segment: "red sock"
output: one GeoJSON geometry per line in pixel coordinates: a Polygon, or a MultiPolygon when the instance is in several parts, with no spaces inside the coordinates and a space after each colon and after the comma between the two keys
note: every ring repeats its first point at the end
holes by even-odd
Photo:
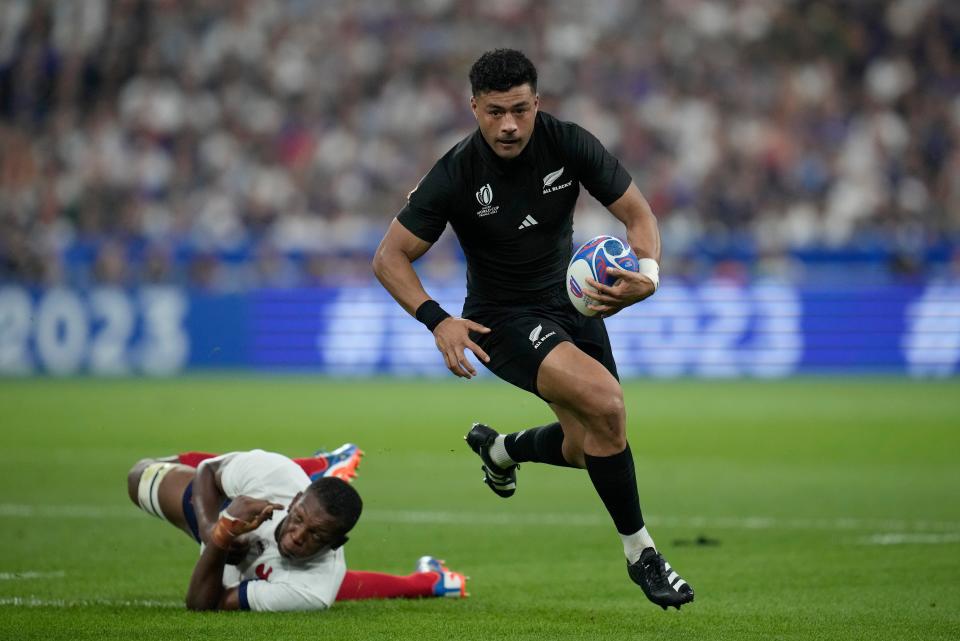
{"type": "Polygon", "coordinates": [[[347,571],[336,598],[337,601],[347,600],[430,597],[434,596],[433,588],[440,576],[435,572],[415,573],[407,576],[403,576],[371,572],[355,571],[347,571]]]}
{"type": "MultiPolygon", "coordinates": [[[[312,476],[315,473],[322,472],[327,469],[329,464],[326,459],[310,457],[291,459],[296,463],[305,471],[308,476],[312,476]]],[[[220,455],[218,454],[192,451],[179,454],[178,460],[181,464],[196,468],[203,461],[220,455]]]]}
{"type": "Polygon", "coordinates": [[[309,457],[291,459],[300,466],[310,478],[313,474],[323,472],[328,468],[329,464],[328,460],[324,458],[319,458],[309,457]]]}
{"type": "Polygon", "coordinates": [[[217,454],[202,452],[186,452],[178,455],[179,463],[185,465],[196,468],[202,461],[219,456],[217,454]]]}

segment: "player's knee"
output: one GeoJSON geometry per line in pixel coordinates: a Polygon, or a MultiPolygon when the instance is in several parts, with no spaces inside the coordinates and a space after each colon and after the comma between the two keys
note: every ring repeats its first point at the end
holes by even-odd
{"type": "Polygon", "coordinates": [[[595,386],[585,398],[581,411],[593,419],[598,419],[606,424],[622,426],[625,421],[625,406],[622,391],[619,385],[611,384],[595,386]]]}
{"type": "Polygon", "coordinates": [[[161,505],[161,490],[164,480],[168,473],[177,467],[175,463],[167,461],[158,461],[154,459],[145,459],[135,464],[128,474],[128,490],[131,496],[131,500],[139,507],[148,513],[165,520],[169,520],[162,510],[161,505]]]}
{"type": "Polygon", "coordinates": [[[141,478],[144,471],[148,465],[153,462],[152,459],[141,459],[130,469],[127,476],[128,488],[128,494],[131,500],[134,504],[139,506],[138,495],[138,490],[141,478]]]}
{"type": "Polygon", "coordinates": [[[625,410],[622,392],[619,385],[603,385],[595,388],[588,394],[580,410],[584,420],[584,427],[590,432],[593,439],[603,441],[612,449],[622,450],[626,445],[625,410]]]}

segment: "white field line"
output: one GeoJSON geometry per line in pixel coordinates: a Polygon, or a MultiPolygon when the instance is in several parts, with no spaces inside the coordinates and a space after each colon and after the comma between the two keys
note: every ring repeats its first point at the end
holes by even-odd
{"type": "Polygon", "coordinates": [[[0,607],[5,606],[12,607],[78,608],[95,606],[118,607],[158,608],[168,608],[185,609],[184,603],[180,601],[137,600],[89,599],[50,599],[29,596],[25,597],[0,597],[0,607]]]}
{"type": "Polygon", "coordinates": [[[915,532],[909,533],[898,532],[894,533],[877,534],[861,539],[860,543],[864,545],[889,545],[922,544],[931,545],[960,543],[960,533],[919,533],[915,532]]]}
{"type": "MultiPolygon", "coordinates": [[[[950,522],[927,520],[866,519],[854,518],[787,518],[754,516],[738,517],[726,516],[710,517],[652,516],[644,520],[652,526],[668,527],[765,530],[869,530],[946,531],[960,532],[960,522],[950,522]]],[[[374,521],[396,523],[423,524],[482,525],[508,526],[513,525],[531,525],[609,527],[611,523],[606,515],[570,514],[557,513],[523,514],[454,512],[434,511],[407,511],[371,510],[369,514],[364,514],[363,518],[374,521]]]]}
{"type": "MultiPolygon", "coordinates": [[[[960,522],[928,520],[844,518],[794,518],[751,516],[692,517],[688,516],[652,516],[646,521],[653,526],[669,527],[762,530],[809,530],[846,531],[850,530],[884,532],[898,531],[917,532],[926,531],[960,533],[960,522]]],[[[523,514],[466,512],[462,511],[419,511],[370,509],[364,512],[363,520],[385,523],[416,524],[436,524],[492,526],[530,525],[596,527],[610,527],[609,517],[602,514],[565,513],[527,513],[523,514]]],[[[110,519],[143,519],[145,514],[133,506],[75,505],[63,506],[47,505],[9,504],[0,503],[0,517],[37,518],[110,519]]]]}
{"type": "Polygon", "coordinates": [[[25,571],[21,572],[0,572],[0,581],[17,580],[50,579],[62,578],[66,575],[64,571],[25,571]]]}
{"type": "Polygon", "coordinates": [[[66,505],[62,506],[52,505],[0,504],[0,517],[39,518],[107,519],[112,518],[131,518],[138,517],[142,513],[131,504],[127,506],[81,505],[66,505]]]}

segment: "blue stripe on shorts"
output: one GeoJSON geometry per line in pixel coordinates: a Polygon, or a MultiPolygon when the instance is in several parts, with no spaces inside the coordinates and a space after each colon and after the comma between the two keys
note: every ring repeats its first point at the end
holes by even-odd
{"type": "Polygon", "coordinates": [[[182,504],[183,513],[193,536],[198,543],[201,543],[197,519],[192,503],[192,499],[193,489],[192,490],[193,480],[186,487],[183,495],[182,504]]]}

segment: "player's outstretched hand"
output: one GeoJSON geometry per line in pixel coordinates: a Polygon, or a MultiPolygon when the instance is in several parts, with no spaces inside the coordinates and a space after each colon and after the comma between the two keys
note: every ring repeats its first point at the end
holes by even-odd
{"type": "Polygon", "coordinates": [[[215,545],[225,550],[231,550],[237,537],[241,535],[254,530],[265,521],[270,519],[274,510],[283,509],[283,505],[246,496],[238,496],[232,500],[230,504],[214,526],[209,540],[215,545]]]}
{"type": "Polygon", "coordinates": [[[281,510],[285,507],[280,504],[247,496],[238,496],[231,502],[226,511],[233,518],[246,524],[246,529],[240,534],[254,530],[265,521],[270,519],[274,510],[281,510]]]}
{"type": "Polygon", "coordinates": [[[443,355],[447,368],[456,376],[469,379],[476,376],[477,372],[466,356],[465,350],[469,349],[480,359],[484,362],[489,362],[490,358],[469,336],[470,331],[484,334],[489,333],[490,329],[471,320],[457,317],[448,317],[435,327],[433,332],[437,347],[443,355]]]}
{"type": "Polygon", "coordinates": [[[637,272],[627,271],[611,266],[607,268],[607,273],[618,276],[618,280],[612,285],[604,285],[588,277],[585,282],[597,291],[588,294],[596,303],[589,305],[590,309],[597,311],[604,317],[612,316],[623,309],[647,298],[653,294],[656,288],[651,280],[646,276],[637,272]]]}

